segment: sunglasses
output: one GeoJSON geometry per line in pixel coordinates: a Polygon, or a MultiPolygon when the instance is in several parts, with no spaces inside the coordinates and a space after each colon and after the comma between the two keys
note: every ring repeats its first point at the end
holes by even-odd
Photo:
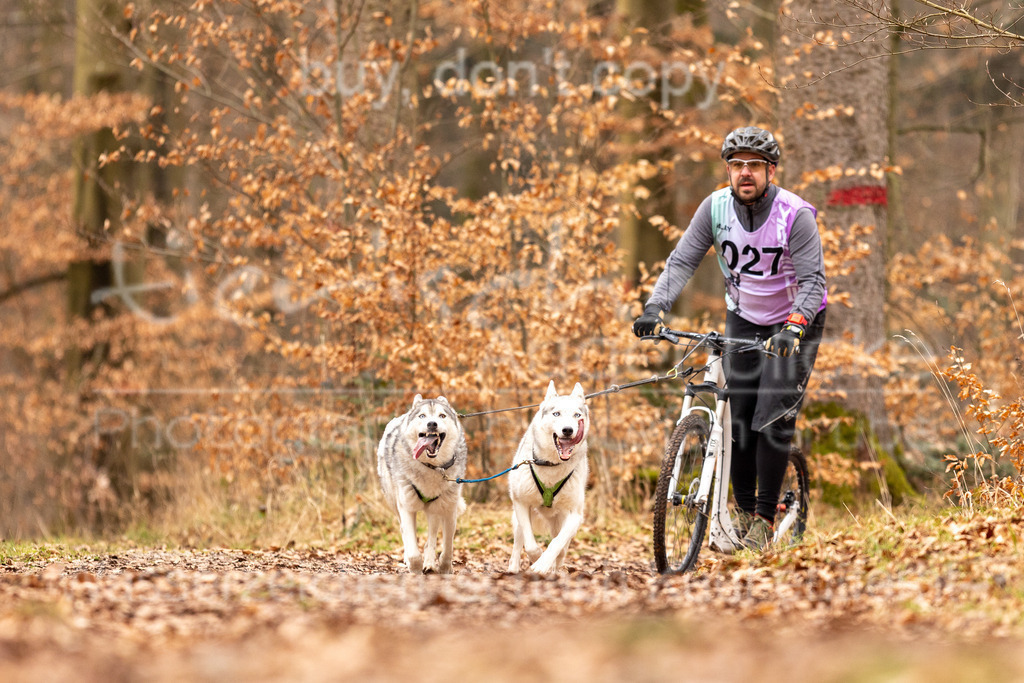
{"type": "Polygon", "coordinates": [[[744,168],[749,167],[753,173],[766,168],[769,162],[762,159],[752,159],[748,160],[736,159],[731,159],[726,162],[727,166],[730,171],[741,172],[744,168]]]}

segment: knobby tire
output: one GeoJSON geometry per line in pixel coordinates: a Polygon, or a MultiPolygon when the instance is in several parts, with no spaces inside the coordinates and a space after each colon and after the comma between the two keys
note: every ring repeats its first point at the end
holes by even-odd
{"type": "Polygon", "coordinates": [[[670,502],[669,496],[673,471],[677,457],[683,459],[676,488],[684,499],[687,492],[696,489],[696,483],[700,476],[709,433],[708,424],[700,415],[694,414],[686,417],[676,425],[669,439],[656,487],[653,511],[653,542],[656,568],[659,573],[679,573],[691,570],[696,564],[708,525],[708,511],[712,502],[711,497],[701,508],[670,502]]]}

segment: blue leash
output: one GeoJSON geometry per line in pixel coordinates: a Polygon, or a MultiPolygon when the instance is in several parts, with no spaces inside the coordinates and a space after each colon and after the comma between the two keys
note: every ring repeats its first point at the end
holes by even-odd
{"type": "Polygon", "coordinates": [[[493,475],[487,477],[476,479],[467,479],[461,478],[449,479],[445,477],[448,481],[452,481],[459,484],[466,483],[478,483],[488,481],[504,475],[511,471],[516,469],[522,465],[531,463],[531,460],[526,460],[493,475]]]}

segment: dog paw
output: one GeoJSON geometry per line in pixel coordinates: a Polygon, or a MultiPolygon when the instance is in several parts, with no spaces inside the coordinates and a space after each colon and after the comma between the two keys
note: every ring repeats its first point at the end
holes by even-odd
{"type": "Polygon", "coordinates": [[[406,557],[406,563],[410,573],[418,574],[423,572],[423,558],[419,556],[406,557]]]}
{"type": "Polygon", "coordinates": [[[532,550],[527,549],[526,552],[529,558],[530,562],[535,564],[543,554],[542,548],[538,547],[532,550]]]}
{"type": "Polygon", "coordinates": [[[530,568],[531,572],[542,575],[552,575],[557,573],[558,568],[553,562],[542,560],[538,560],[533,563],[530,568]]]}

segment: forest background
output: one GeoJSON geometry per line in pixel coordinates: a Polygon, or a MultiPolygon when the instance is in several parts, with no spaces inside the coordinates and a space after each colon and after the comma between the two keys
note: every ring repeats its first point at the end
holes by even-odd
{"type": "MultiPolygon", "coordinates": [[[[818,502],[857,504],[859,493],[891,505],[921,493],[962,506],[1019,500],[1022,447],[1022,199],[1024,65],[1019,11],[998,2],[976,2],[962,15],[925,2],[676,2],[524,2],[510,8],[487,2],[145,2],[1,0],[4,42],[0,83],[0,326],[0,447],[0,536],[26,538],[154,526],[220,542],[231,517],[258,527],[278,517],[340,536],[376,511],[375,449],[385,424],[418,394],[446,396],[463,413],[533,404],[551,379],[566,390],[579,380],[589,393],[648,376],[671,365],[672,351],[638,343],[629,327],[671,247],[702,198],[725,181],[717,151],[726,131],[750,123],[776,130],[784,149],[779,182],[817,204],[830,284],[829,332],[800,426],[818,502]]],[[[593,399],[591,499],[598,508],[644,508],[681,387],[661,384],[593,399]]],[[[506,467],[530,414],[521,410],[465,419],[472,476],[506,467]]],[[[687,288],[670,325],[708,330],[723,320],[722,280],[711,261],[687,288]]],[[[466,490],[475,502],[503,499],[500,482],[466,490]]]]}

